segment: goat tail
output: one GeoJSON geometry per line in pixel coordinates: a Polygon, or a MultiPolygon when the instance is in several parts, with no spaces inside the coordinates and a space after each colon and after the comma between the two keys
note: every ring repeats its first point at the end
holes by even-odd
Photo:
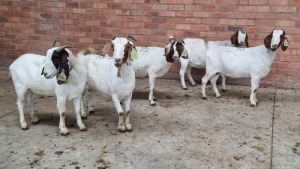
{"type": "Polygon", "coordinates": [[[93,48],[90,47],[80,50],[78,54],[82,55],[95,54],[96,52],[97,51],[93,48]]]}

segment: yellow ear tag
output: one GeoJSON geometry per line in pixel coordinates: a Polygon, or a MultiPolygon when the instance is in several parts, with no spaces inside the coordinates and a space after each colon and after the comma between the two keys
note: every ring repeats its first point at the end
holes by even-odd
{"type": "Polygon", "coordinates": [[[59,80],[65,83],[67,80],[67,78],[64,72],[62,72],[57,76],[57,80],[59,80]]]}
{"type": "Polygon", "coordinates": [[[187,51],[184,49],[181,55],[182,58],[187,59],[188,57],[187,51]]]}
{"type": "Polygon", "coordinates": [[[289,42],[288,43],[287,39],[285,39],[283,44],[284,46],[288,46],[289,42]]]}
{"type": "Polygon", "coordinates": [[[138,59],[138,53],[135,47],[132,46],[131,55],[131,59],[134,60],[138,59]]]}

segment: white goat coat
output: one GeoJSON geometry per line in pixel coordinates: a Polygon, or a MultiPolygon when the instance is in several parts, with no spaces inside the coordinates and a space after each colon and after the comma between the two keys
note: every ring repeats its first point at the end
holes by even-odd
{"type": "Polygon", "coordinates": [[[191,38],[187,38],[183,40],[185,43],[185,48],[187,51],[188,55],[188,59],[186,59],[180,58],[180,62],[188,62],[188,66],[190,67],[199,68],[205,68],[206,64],[206,60],[207,52],[209,48],[213,48],[219,46],[235,46],[229,41],[206,41],[202,39],[191,38]]]}
{"type": "MultiPolygon", "coordinates": [[[[180,72],[181,84],[183,88],[183,89],[187,89],[184,78],[184,74],[186,73],[189,80],[193,86],[196,85],[196,84],[191,75],[191,68],[204,68],[206,67],[206,63],[207,53],[210,48],[213,49],[219,46],[235,46],[229,41],[206,41],[202,39],[191,38],[187,38],[182,41],[186,42],[184,46],[187,51],[188,55],[187,59],[180,57],[180,61],[181,65],[180,72]]],[[[226,90],[225,78],[226,77],[222,75],[222,90],[226,90]]]]}
{"type": "Polygon", "coordinates": [[[136,77],[143,78],[151,75],[155,75],[155,77],[159,77],[165,75],[169,70],[172,64],[166,61],[166,56],[164,56],[164,48],[158,47],[136,47],[136,48],[138,52],[138,56],[139,58],[133,62],[133,66],[136,76],[136,77]]]}
{"type": "Polygon", "coordinates": [[[153,96],[153,92],[155,84],[155,79],[164,75],[168,72],[172,64],[173,63],[167,62],[165,54],[165,49],[160,47],[136,47],[136,48],[138,52],[138,59],[133,61],[133,66],[136,76],[137,77],[142,78],[149,77],[149,90],[150,88],[149,97],[150,102],[151,106],[156,104],[154,101],[155,97],[153,96]]]}
{"type": "MultiPolygon", "coordinates": [[[[12,63],[9,68],[13,81],[18,98],[17,102],[18,108],[20,115],[20,121],[22,129],[27,129],[27,124],[24,117],[23,106],[23,102],[25,93],[29,90],[29,95],[28,100],[30,109],[30,113],[31,117],[33,123],[37,123],[39,119],[35,116],[33,108],[33,93],[42,95],[51,96],[56,96],[57,100],[57,107],[61,116],[60,125],[61,133],[65,135],[69,133],[65,126],[64,115],[61,114],[65,112],[65,103],[66,99],[73,100],[75,110],[77,119],[77,123],[80,130],[86,130],[86,126],[82,123],[80,115],[80,103],[81,97],[85,87],[86,81],[86,69],[80,65],[75,57],[72,52],[67,49],[66,50],[69,54],[69,63],[72,68],[70,72],[68,80],[66,84],[59,85],[56,78],[47,79],[41,74],[44,64],[46,57],[41,55],[33,54],[25,54],[21,56],[12,63]]],[[[86,113],[81,112],[84,117],[86,113]]]]}
{"type": "Polygon", "coordinates": [[[268,49],[263,45],[247,48],[228,47],[220,46],[216,48],[209,50],[208,54],[206,70],[208,75],[209,74],[217,72],[224,74],[226,76],[234,78],[247,78],[255,76],[259,76],[261,78],[265,76],[269,73],[271,64],[274,60],[276,55],[276,51],[272,51],[268,49]]]}
{"type": "Polygon", "coordinates": [[[86,70],[77,63],[73,62],[77,62],[69,56],[70,58],[71,65],[77,64],[76,68],[74,67],[71,69],[69,77],[67,84],[58,85],[56,78],[47,79],[41,74],[45,58],[45,56],[34,54],[24,54],[14,61],[9,67],[12,78],[17,90],[23,90],[23,88],[30,89],[34,93],[42,95],[50,96],[54,96],[56,95],[65,97],[69,99],[73,99],[77,97],[81,97],[82,93],[84,89],[86,78],[86,70]]]}
{"type": "MultiPolygon", "coordinates": [[[[130,96],[132,92],[135,87],[135,74],[133,69],[131,65],[127,65],[125,62],[121,67],[121,78],[117,76],[118,69],[115,65],[114,59],[110,57],[103,57],[99,55],[93,54],[89,54],[87,55],[80,55],[78,56],[81,63],[86,65],[87,73],[87,83],[89,88],[97,93],[101,95],[110,96],[115,95],[121,100],[125,98],[126,96],[130,96]]],[[[132,63],[127,63],[130,64],[132,63]]]]}

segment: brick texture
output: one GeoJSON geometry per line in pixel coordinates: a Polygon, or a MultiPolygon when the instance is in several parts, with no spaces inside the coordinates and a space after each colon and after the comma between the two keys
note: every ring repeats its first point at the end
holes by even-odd
{"type": "MultiPolygon", "coordinates": [[[[0,0],[0,66],[6,66],[23,53],[33,53],[44,54],[55,39],[58,45],[71,45],[75,47],[72,51],[77,52],[80,48],[93,47],[99,52],[105,43],[115,35],[125,35],[130,34],[138,40],[138,45],[151,46],[164,46],[168,40],[168,34],[174,35],[179,40],[186,37],[205,38],[213,40],[228,40],[231,34],[240,29],[248,31],[250,46],[261,45],[264,37],[276,27],[285,29],[290,44],[289,49],[284,52],[279,50],[269,75],[261,81],[261,86],[295,89],[300,89],[300,0],[294,0],[121,0],[103,0],[99,1],[91,0],[13,0],[0,0]]],[[[179,79],[179,63],[175,63],[166,77],[179,79]]],[[[242,85],[249,85],[249,79],[228,79],[228,83],[242,85]]],[[[200,82],[205,70],[194,70],[193,71],[196,81],[200,82]]]]}

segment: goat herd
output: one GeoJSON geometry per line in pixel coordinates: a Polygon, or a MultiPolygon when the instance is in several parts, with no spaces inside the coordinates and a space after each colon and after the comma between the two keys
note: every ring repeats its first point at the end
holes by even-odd
{"type": "Polygon", "coordinates": [[[210,80],[213,90],[217,97],[221,97],[216,85],[217,78],[222,75],[222,90],[226,90],[225,79],[226,76],[234,78],[251,78],[251,90],[250,101],[252,106],[256,106],[257,102],[256,95],[260,79],[268,74],[271,65],[274,60],[277,48],[281,47],[284,52],[288,46],[288,41],[285,35],[285,31],[274,29],[264,40],[264,45],[253,47],[248,47],[248,37],[246,33],[242,31],[238,31],[232,36],[230,41],[207,41],[203,39],[188,38],[178,41],[172,36],[165,48],[159,47],[135,47],[136,40],[131,36],[126,37],[128,38],[115,37],[103,47],[103,56],[97,55],[93,49],[89,48],[80,51],[76,56],[69,50],[70,46],[53,47],[47,51],[46,56],[34,54],[25,54],[21,56],[12,63],[9,68],[15,88],[17,96],[17,105],[20,117],[21,128],[24,130],[28,128],[24,118],[23,105],[25,94],[28,91],[27,99],[29,104],[31,120],[34,125],[40,121],[34,113],[33,104],[34,94],[52,96],[56,96],[57,100],[57,107],[60,117],[59,127],[61,135],[67,135],[68,131],[65,124],[65,107],[67,99],[72,100],[77,120],[78,128],[82,131],[87,129],[83,123],[81,118],[86,116],[82,100],[87,100],[88,111],[93,111],[93,105],[91,104],[92,96],[90,92],[94,92],[110,96],[117,110],[119,118],[118,123],[118,128],[121,132],[133,130],[129,118],[132,93],[135,87],[135,77],[144,77],[149,76],[149,83],[150,87],[149,100],[151,105],[155,105],[153,91],[156,78],[162,76],[167,73],[174,61],[179,60],[181,64],[180,74],[182,89],[187,89],[184,78],[185,72],[192,86],[196,85],[191,75],[191,68],[206,68],[206,73],[202,80],[202,97],[206,99],[205,89],[206,83],[210,80]],[[112,57],[108,57],[109,51],[113,51],[112,57]],[[123,102],[125,110],[122,108],[120,102],[123,102]],[[248,48],[240,48],[245,45],[248,48]]]}

